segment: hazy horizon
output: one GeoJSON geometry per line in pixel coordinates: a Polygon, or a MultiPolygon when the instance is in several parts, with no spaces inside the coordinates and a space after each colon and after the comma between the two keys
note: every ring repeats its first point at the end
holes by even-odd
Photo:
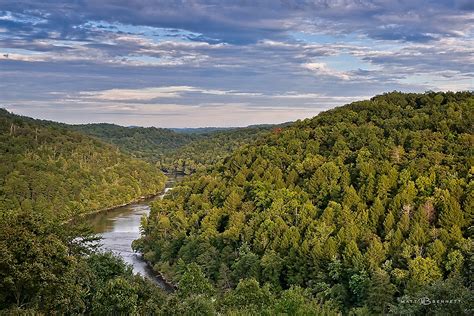
{"type": "Polygon", "coordinates": [[[252,124],[237,126],[178,126],[171,126],[167,127],[154,125],[136,125],[132,124],[130,125],[126,125],[118,123],[102,121],[93,121],[89,120],[84,122],[77,123],[73,121],[63,121],[55,119],[51,119],[46,117],[39,117],[33,116],[26,114],[22,114],[8,109],[8,108],[0,106],[0,109],[4,109],[13,114],[27,117],[40,120],[49,121],[65,124],[72,125],[77,125],[100,124],[106,124],[115,125],[128,128],[149,128],[153,127],[157,128],[174,129],[204,129],[208,128],[217,129],[223,129],[242,128],[254,126],[271,125],[279,125],[289,123],[291,123],[299,119],[291,121],[285,121],[274,123],[260,123],[252,124]]]}

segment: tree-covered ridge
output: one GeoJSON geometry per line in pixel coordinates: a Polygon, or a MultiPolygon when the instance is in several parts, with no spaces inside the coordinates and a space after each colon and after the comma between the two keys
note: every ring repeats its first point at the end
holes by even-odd
{"type": "Polygon", "coordinates": [[[197,137],[191,134],[181,134],[169,129],[150,127],[125,127],[112,124],[101,123],[99,124],[93,124],[73,125],[70,127],[82,133],[96,137],[117,146],[123,151],[138,158],[142,158],[151,162],[156,162],[161,160],[165,154],[181,147],[197,138],[197,137]]]}
{"type": "Polygon", "coordinates": [[[270,125],[252,126],[241,128],[216,128],[182,129],[177,132],[169,129],[150,127],[124,127],[106,123],[98,124],[73,125],[68,127],[85,134],[90,135],[117,146],[125,153],[157,164],[162,170],[169,172],[178,172],[191,173],[211,166],[230,154],[242,145],[249,143],[272,130],[275,126],[270,125]]]}
{"type": "Polygon", "coordinates": [[[161,201],[154,202],[149,218],[143,225],[144,236],[135,245],[155,267],[177,282],[181,279],[180,266],[195,262],[222,293],[237,286],[240,280],[253,279],[275,291],[297,286],[304,288],[314,297],[341,311],[362,314],[378,314],[383,312],[424,314],[428,312],[468,314],[473,302],[471,278],[473,270],[472,225],[474,213],[474,136],[473,132],[474,96],[472,92],[409,94],[393,92],[331,110],[270,135],[253,145],[243,147],[211,171],[199,173],[184,181],[161,201]],[[455,301],[445,304],[417,305],[416,300],[424,297],[455,301]]]}
{"type": "Polygon", "coordinates": [[[73,131],[58,123],[36,120],[11,114],[4,110],[0,110],[0,209],[3,213],[9,210],[34,210],[40,212],[50,212],[61,218],[68,218],[75,215],[127,203],[137,198],[159,192],[164,187],[165,177],[159,169],[143,161],[131,158],[119,152],[115,147],[73,131]]]}
{"type": "Polygon", "coordinates": [[[253,126],[220,130],[202,134],[198,134],[196,139],[176,149],[169,152],[162,157],[159,162],[159,166],[164,170],[171,172],[182,172],[190,174],[198,170],[204,170],[209,167],[213,166],[242,146],[250,143],[270,133],[270,131],[280,128],[280,125],[267,126],[253,126]]]}

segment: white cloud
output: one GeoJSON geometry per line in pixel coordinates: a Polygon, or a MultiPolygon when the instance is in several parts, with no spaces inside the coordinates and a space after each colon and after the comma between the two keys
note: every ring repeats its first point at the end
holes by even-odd
{"type": "Polygon", "coordinates": [[[225,95],[238,96],[257,96],[262,94],[249,92],[242,92],[231,90],[203,89],[190,86],[168,86],[166,87],[152,87],[136,89],[112,89],[97,91],[83,91],[78,94],[80,96],[97,100],[110,101],[126,101],[131,100],[142,101],[146,101],[163,98],[180,98],[183,94],[191,92],[212,95],[217,95],[221,96],[225,95]]]}
{"type": "Polygon", "coordinates": [[[84,92],[80,92],[80,95],[100,100],[120,101],[131,100],[150,100],[158,98],[175,98],[180,97],[183,92],[195,91],[195,88],[187,86],[171,86],[167,87],[156,87],[152,88],[130,89],[113,89],[98,91],[84,92]]]}
{"type": "Polygon", "coordinates": [[[302,67],[309,70],[314,73],[321,75],[331,76],[339,78],[343,80],[349,80],[350,78],[348,74],[347,73],[338,71],[331,68],[326,65],[328,64],[322,63],[312,62],[310,63],[306,63],[302,64],[302,67]]]}
{"type": "Polygon", "coordinates": [[[322,96],[321,94],[315,93],[303,93],[292,92],[285,94],[275,95],[272,97],[278,98],[287,99],[291,99],[310,98],[318,98],[322,96]]]}

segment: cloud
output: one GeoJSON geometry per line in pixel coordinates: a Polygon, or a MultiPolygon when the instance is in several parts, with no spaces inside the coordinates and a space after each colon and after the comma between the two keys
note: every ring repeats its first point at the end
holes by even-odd
{"type": "Polygon", "coordinates": [[[235,44],[244,44],[255,43],[264,39],[280,40],[288,38],[287,32],[293,30],[303,30],[330,32],[357,32],[376,39],[423,42],[449,36],[456,37],[460,33],[473,28],[467,25],[472,19],[472,5],[467,1],[454,1],[404,0],[400,1],[382,0],[365,1],[357,0],[331,1],[322,0],[256,1],[224,2],[213,0],[177,1],[128,0],[105,0],[101,1],[89,0],[65,3],[58,0],[52,0],[45,3],[29,0],[15,2],[4,0],[0,2],[7,18],[1,19],[6,27],[17,28],[22,26],[39,30],[28,35],[37,37],[46,36],[53,30],[61,38],[85,39],[91,36],[87,23],[93,21],[117,22],[136,26],[140,25],[159,28],[179,28],[194,32],[188,38],[199,41],[224,42],[235,44]]]}
{"type": "Polygon", "coordinates": [[[461,0],[399,0],[352,0],[330,1],[323,0],[273,1],[267,0],[234,2],[211,0],[175,1],[136,0],[70,1],[49,0],[40,2],[31,0],[12,1],[0,0],[0,102],[33,114],[58,113],[58,118],[72,118],[95,119],[98,112],[101,118],[123,122],[126,113],[133,115],[130,124],[150,123],[151,118],[179,113],[179,117],[195,124],[191,117],[185,114],[186,108],[204,122],[207,112],[210,120],[225,113],[237,122],[253,122],[258,118],[269,122],[262,113],[267,109],[275,122],[293,108],[301,117],[360,98],[392,90],[415,91],[450,89],[473,89],[474,21],[472,2],[461,0]],[[148,120],[140,120],[140,113],[147,114],[148,120]],[[249,114],[258,113],[255,119],[249,114]]]}
{"type": "Polygon", "coordinates": [[[328,67],[325,63],[311,62],[310,63],[306,63],[302,65],[302,67],[309,70],[314,73],[318,75],[326,75],[335,77],[344,80],[349,80],[350,78],[348,74],[343,72],[337,71],[328,67]]]}
{"type": "Polygon", "coordinates": [[[83,96],[93,98],[99,100],[121,101],[128,100],[150,100],[158,98],[176,98],[181,96],[180,92],[190,91],[194,91],[194,87],[180,86],[174,86],[170,87],[145,88],[137,89],[112,89],[99,91],[85,92],[80,92],[80,95],[83,96]]]}
{"type": "Polygon", "coordinates": [[[153,87],[134,89],[113,89],[97,91],[84,91],[79,93],[79,97],[91,98],[96,100],[119,101],[128,101],[132,100],[139,101],[148,101],[156,99],[173,98],[178,98],[182,97],[184,93],[191,93],[191,92],[203,94],[225,96],[254,96],[261,95],[257,93],[208,89],[204,89],[188,86],[169,86],[167,87],[153,87]]]}
{"type": "Polygon", "coordinates": [[[373,48],[359,49],[353,51],[354,55],[373,64],[382,65],[388,70],[398,74],[421,73],[438,73],[441,71],[449,71],[472,76],[474,70],[471,66],[474,62],[474,39],[470,38],[457,39],[455,38],[447,38],[441,40],[436,43],[419,43],[396,47],[392,47],[390,50],[374,49],[373,48]]]}

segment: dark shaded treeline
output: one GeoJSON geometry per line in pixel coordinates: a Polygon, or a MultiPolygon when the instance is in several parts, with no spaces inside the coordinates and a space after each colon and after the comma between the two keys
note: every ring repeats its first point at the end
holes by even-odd
{"type": "Polygon", "coordinates": [[[80,132],[100,139],[104,141],[115,145],[125,152],[135,157],[143,159],[153,163],[161,160],[167,154],[197,139],[198,136],[191,134],[182,134],[169,129],[150,127],[125,127],[112,124],[101,123],[99,124],[69,125],[69,127],[80,132]]]}

